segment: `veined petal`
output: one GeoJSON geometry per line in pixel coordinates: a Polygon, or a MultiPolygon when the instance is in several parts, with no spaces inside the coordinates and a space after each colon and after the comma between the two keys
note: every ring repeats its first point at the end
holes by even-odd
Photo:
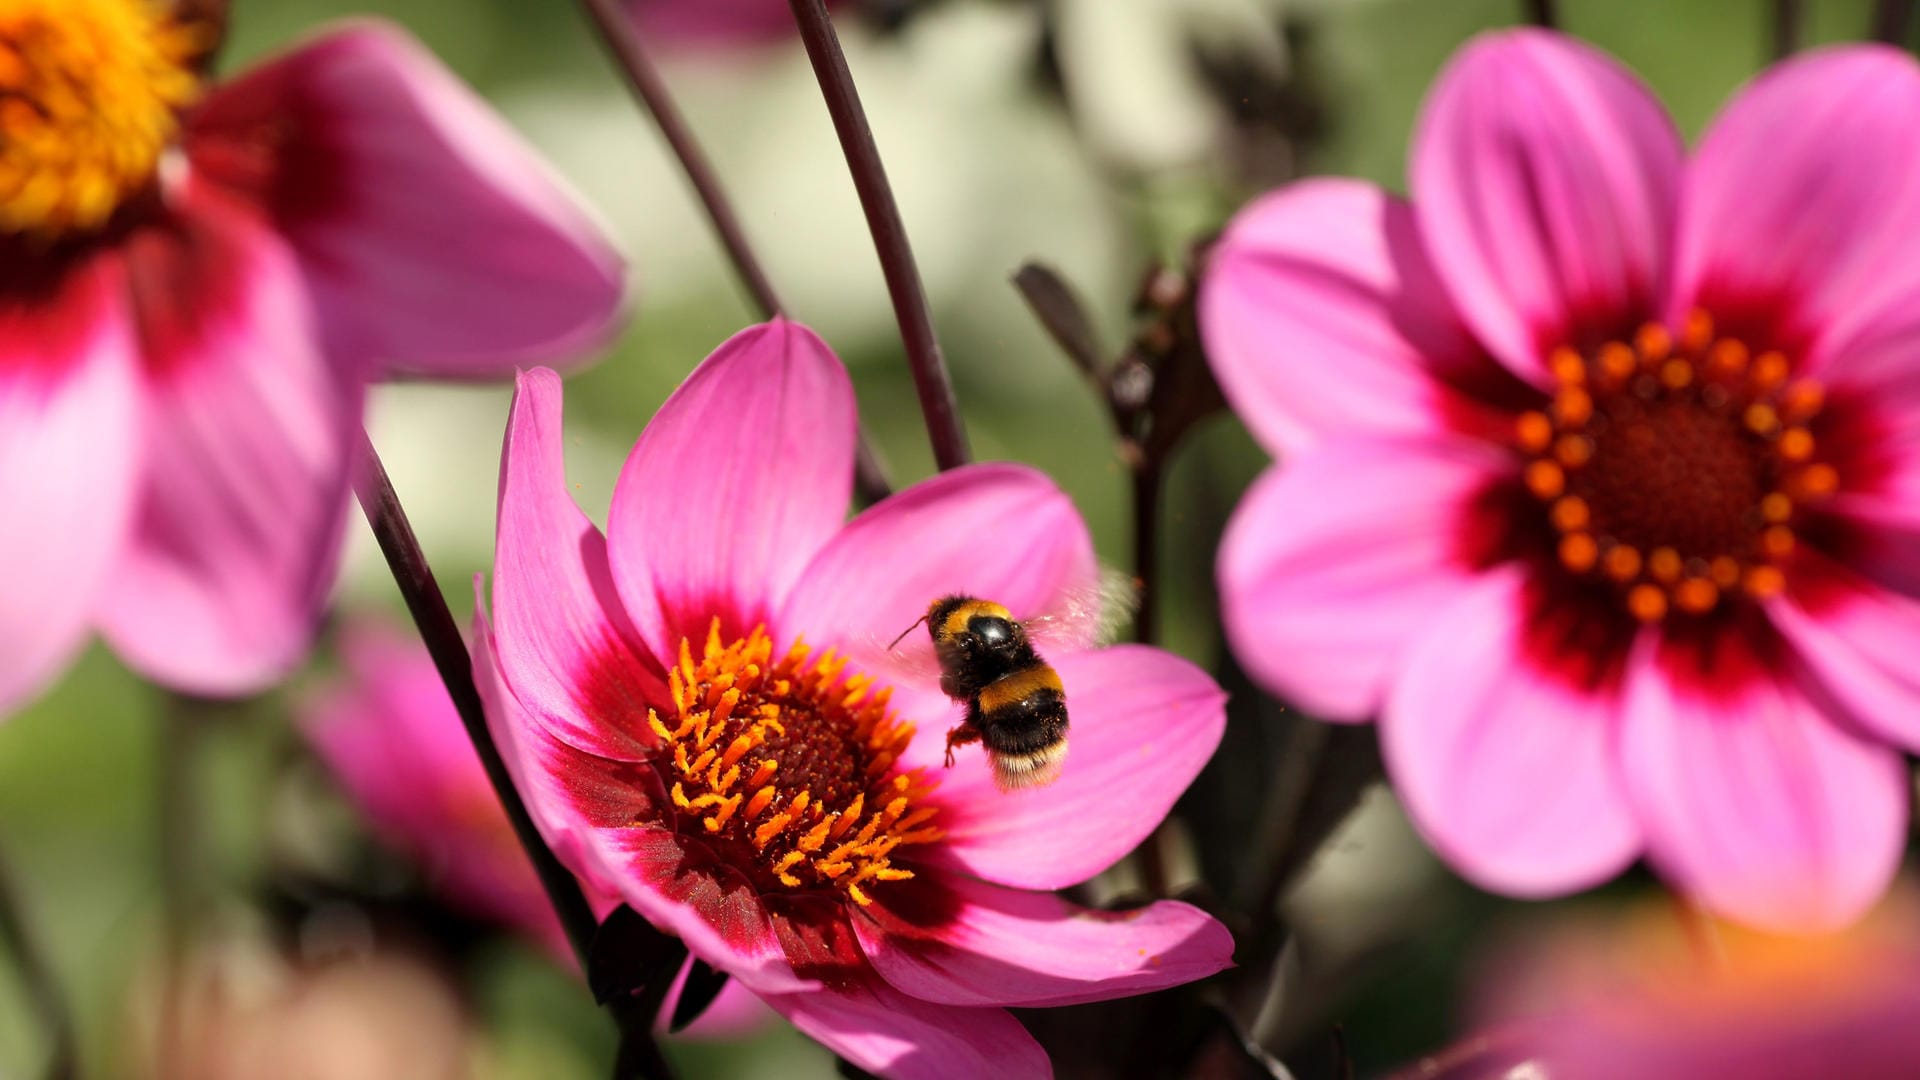
{"type": "Polygon", "coordinates": [[[1461,323],[1422,246],[1409,206],[1367,182],[1316,178],[1293,184],[1252,203],[1237,215],[1209,257],[1199,304],[1201,329],[1213,370],[1235,411],[1271,452],[1289,454],[1328,436],[1361,433],[1419,434],[1446,429],[1488,408],[1450,384],[1456,380],[1491,384],[1499,373],[1461,323]]]}
{"type": "Polygon", "coordinates": [[[280,239],[212,192],[191,187],[172,216],[135,233],[125,244],[128,272],[150,385],[145,475],[130,545],[102,609],[103,631],[123,657],[149,677],[178,689],[208,695],[241,695],[261,691],[292,669],[309,647],[337,571],[352,467],[364,408],[363,371],[322,352],[312,305],[293,260],[280,239]]]}
{"type": "Polygon", "coordinates": [[[1176,901],[1161,901],[1131,911],[1111,912],[1082,908],[1052,894],[1009,889],[954,874],[922,870],[927,879],[890,883],[871,907],[855,913],[853,927],[873,968],[896,988],[919,999],[960,1006],[1059,1006],[1128,996],[1194,981],[1231,966],[1234,940],[1223,925],[1195,907],[1176,901]],[[902,892],[929,889],[950,892],[956,902],[951,916],[931,925],[915,925],[914,906],[895,902],[902,892]]]}
{"type": "Polygon", "coordinates": [[[605,236],[535,153],[492,110],[404,32],[380,22],[363,21],[339,28],[224,85],[193,115],[186,145],[195,170],[265,209],[302,258],[333,346],[369,353],[403,373],[441,377],[499,377],[519,363],[583,357],[612,337],[623,311],[624,265],[605,236]]]}
{"type": "Polygon", "coordinates": [[[1568,680],[1563,665],[1535,666],[1541,649],[1575,649],[1575,643],[1556,641],[1528,595],[1528,569],[1516,564],[1495,569],[1447,606],[1428,613],[1428,630],[1407,650],[1381,720],[1382,749],[1390,775],[1415,824],[1452,867],[1483,887],[1522,896],[1554,895],[1597,884],[1626,868],[1640,851],[1641,833],[1619,777],[1615,751],[1621,708],[1618,680],[1568,680]]]}
{"type": "Polygon", "coordinates": [[[493,588],[494,629],[504,675],[516,696],[561,738],[582,751],[620,760],[639,760],[653,737],[647,727],[648,706],[668,700],[659,666],[648,657],[623,609],[613,584],[604,538],[573,500],[566,483],[560,378],[548,369],[536,369],[519,375],[503,448],[493,588]]]}
{"type": "MultiPolygon", "coordinates": [[[[1878,304],[1920,284],[1920,262],[1905,239],[1920,223],[1920,68],[1901,51],[1884,46],[1856,45],[1806,52],[1770,68],[1739,93],[1705,134],[1688,170],[1677,234],[1674,291],[1670,312],[1677,317],[1695,306],[1757,324],[1741,329],[1753,342],[1824,349],[1820,340],[1875,311],[1878,304]]],[[[1807,361],[1813,370],[1826,362],[1817,354],[1807,361]]]]}
{"type": "Polygon", "coordinates": [[[1225,695],[1207,674],[1186,661],[1153,647],[1127,645],[1048,658],[1062,679],[1071,720],[1068,752],[1060,778],[1045,786],[1002,793],[995,787],[990,767],[976,746],[962,749],[951,769],[941,769],[939,731],[924,731],[903,754],[903,765],[925,765],[940,784],[928,799],[942,807],[939,822],[947,836],[926,855],[984,879],[1017,888],[1056,889],[1083,882],[1124,857],[1156,828],[1216,749],[1225,727],[1225,695]]]}
{"type": "Polygon", "coordinates": [[[777,319],[737,333],[696,368],[653,417],[627,459],[613,496],[608,525],[614,581],[644,641],[662,658],[675,657],[682,639],[704,640],[713,617],[721,617],[723,639],[737,638],[772,616],[806,564],[842,524],[851,492],[856,421],[852,384],[840,361],[817,335],[798,323],[777,319]]]}
{"type": "Polygon", "coordinates": [[[873,977],[860,984],[837,990],[806,994],[770,995],[764,999],[798,1028],[859,1068],[895,1080],[973,1080],[978,1077],[1049,1078],[1053,1071],[1044,1051],[1009,1013],[997,1008],[967,1008],[928,1002],[909,996],[873,977]]]}
{"type": "Polygon", "coordinates": [[[10,582],[0,603],[0,718],[52,681],[84,642],[98,603],[124,547],[136,499],[144,419],[130,318],[121,298],[124,277],[118,263],[99,261],[67,269],[50,292],[0,296],[0,512],[9,524],[0,528],[0,565],[6,566],[10,582]]]}
{"type": "Polygon", "coordinates": [[[1098,580],[1092,537],[1071,500],[1045,475],[1022,465],[991,463],[963,466],[922,481],[869,508],[832,537],[809,564],[779,615],[781,631],[848,652],[856,668],[881,676],[892,674],[897,704],[919,706],[907,716],[926,725],[949,711],[930,673],[938,668],[927,633],[917,630],[891,649],[888,643],[922,617],[933,600],[958,593],[998,601],[1022,620],[1057,609],[1067,595],[1098,580]],[[982,524],[991,522],[993,542],[981,542],[982,524]]]}
{"type": "Polygon", "coordinates": [[[1491,352],[1516,374],[1543,387],[1548,385],[1547,352],[1556,345],[1612,336],[1653,315],[1663,294],[1683,152],[1678,134],[1653,95],[1615,59],[1572,39],[1537,29],[1484,34],[1457,53],[1430,92],[1412,150],[1411,176],[1415,211],[1426,247],[1465,320],[1491,352]]]}
{"type": "Polygon", "coordinates": [[[1831,697],[1845,707],[1848,716],[1858,725],[1910,750],[1920,749],[1920,672],[1913,660],[1920,655],[1920,601],[1880,587],[1815,554],[1803,552],[1797,556],[1792,589],[1768,603],[1769,615],[1831,697]],[[1812,589],[1802,587],[1807,576],[1816,576],[1812,589]]]}
{"type": "Polygon", "coordinates": [[[490,727],[520,794],[549,848],[579,879],[600,918],[622,901],[655,926],[685,941],[690,951],[760,993],[789,993],[815,988],[817,984],[794,973],[764,907],[746,880],[664,826],[672,811],[659,775],[646,763],[615,761],[582,751],[561,740],[515,696],[509,683],[500,677],[494,639],[483,615],[475,617],[476,679],[483,690],[490,727]]]}
{"type": "Polygon", "coordinates": [[[1664,642],[1649,632],[1630,663],[1621,755],[1624,779],[1647,837],[1650,858],[1675,886],[1713,911],[1771,930],[1814,931],[1835,928],[1860,916],[1884,893],[1899,863],[1911,797],[1907,772],[1897,753],[1837,725],[1829,708],[1781,674],[1747,641],[1729,632],[1695,646],[1664,642]]]}
{"type": "Polygon", "coordinates": [[[1344,439],[1323,444],[1266,473],[1244,497],[1224,536],[1217,569],[1225,628],[1235,654],[1258,682],[1323,718],[1347,721],[1369,720],[1377,711],[1404,650],[1479,573],[1468,553],[1480,497],[1514,466],[1499,452],[1461,438],[1344,439]]]}

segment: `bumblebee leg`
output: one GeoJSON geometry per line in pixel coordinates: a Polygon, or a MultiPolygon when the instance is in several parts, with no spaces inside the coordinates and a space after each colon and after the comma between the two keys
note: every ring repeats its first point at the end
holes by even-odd
{"type": "Polygon", "coordinates": [[[945,753],[945,767],[951,768],[954,762],[954,747],[979,741],[981,737],[979,730],[970,723],[963,723],[951,729],[947,734],[945,753]]]}

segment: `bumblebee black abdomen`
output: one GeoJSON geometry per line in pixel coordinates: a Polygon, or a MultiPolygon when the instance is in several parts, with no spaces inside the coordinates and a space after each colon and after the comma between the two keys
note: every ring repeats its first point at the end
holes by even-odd
{"type": "Polygon", "coordinates": [[[969,722],[974,725],[991,756],[997,779],[1003,787],[1015,788],[1047,784],[1057,775],[1067,747],[1068,718],[1064,690],[1056,671],[1037,661],[1035,665],[1009,674],[983,688],[969,710],[969,722]]]}

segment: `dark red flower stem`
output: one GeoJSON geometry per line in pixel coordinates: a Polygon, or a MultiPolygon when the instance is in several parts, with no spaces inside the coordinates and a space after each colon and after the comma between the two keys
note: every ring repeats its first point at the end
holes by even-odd
{"type": "Polygon", "coordinates": [[[969,462],[970,454],[951,380],[935,333],[928,304],[902,220],[838,37],[822,0],[788,0],[820,86],[868,222],[900,330],[937,466],[943,471],[969,462]]]}
{"type": "Polygon", "coordinates": [[[1537,26],[1550,29],[1558,28],[1558,21],[1556,9],[1556,0],[1524,0],[1528,21],[1537,26]]]}
{"type": "Polygon", "coordinates": [[[490,733],[474,677],[470,653],[376,450],[363,432],[361,473],[356,483],[356,495],[393,576],[496,793],[506,811],[520,844],[529,856],[584,969],[598,923],[575,878],[547,848],[514,785],[490,733]]]}
{"type": "Polygon", "coordinates": [[[784,309],[746,237],[738,218],[705,153],[693,135],[660,74],[647,55],[634,24],[620,0],[580,0],[597,29],[601,40],[616,60],[634,96],[655,123],[694,190],[754,306],[764,318],[772,318],[784,309]]]}
{"type": "Polygon", "coordinates": [[[1875,8],[1871,35],[1874,40],[1896,45],[1904,43],[1911,28],[1915,5],[1914,0],[1879,0],[1875,8]]]}
{"type": "Polygon", "coordinates": [[[45,1073],[48,1080],[70,1080],[78,1075],[78,1044],[72,1018],[51,968],[29,931],[20,893],[14,886],[6,862],[0,859],[0,947],[11,955],[31,1005],[38,1014],[38,1024],[49,1043],[48,1062],[45,1073]]]}
{"type": "Polygon", "coordinates": [[[1776,60],[1787,57],[1799,49],[1805,27],[1804,6],[1797,0],[1771,0],[1771,40],[1772,58],[1776,60]]]}
{"type": "MultiPolygon", "coordinates": [[[[582,6],[598,32],[598,36],[617,63],[633,95],[658,128],[691,185],[754,308],[762,319],[772,319],[785,311],[712,166],[647,53],[631,17],[622,11],[619,0],[581,0],[582,6]]],[[[861,430],[856,459],[855,489],[862,502],[869,505],[889,495],[892,487],[865,431],[861,430]]]]}

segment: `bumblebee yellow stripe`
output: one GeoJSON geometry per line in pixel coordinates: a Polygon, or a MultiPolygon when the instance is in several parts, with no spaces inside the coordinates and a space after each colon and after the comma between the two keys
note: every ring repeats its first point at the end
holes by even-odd
{"type": "Polygon", "coordinates": [[[1004,606],[990,601],[980,600],[970,600],[959,604],[946,616],[940,628],[941,636],[950,638],[965,633],[970,620],[977,616],[997,617],[1011,621],[1011,614],[1004,606]]]}
{"type": "Polygon", "coordinates": [[[1063,694],[1064,688],[1056,672],[1044,663],[1012,673],[984,688],[979,695],[979,705],[982,712],[991,713],[1019,701],[1037,690],[1050,689],[1063,694]]]}

